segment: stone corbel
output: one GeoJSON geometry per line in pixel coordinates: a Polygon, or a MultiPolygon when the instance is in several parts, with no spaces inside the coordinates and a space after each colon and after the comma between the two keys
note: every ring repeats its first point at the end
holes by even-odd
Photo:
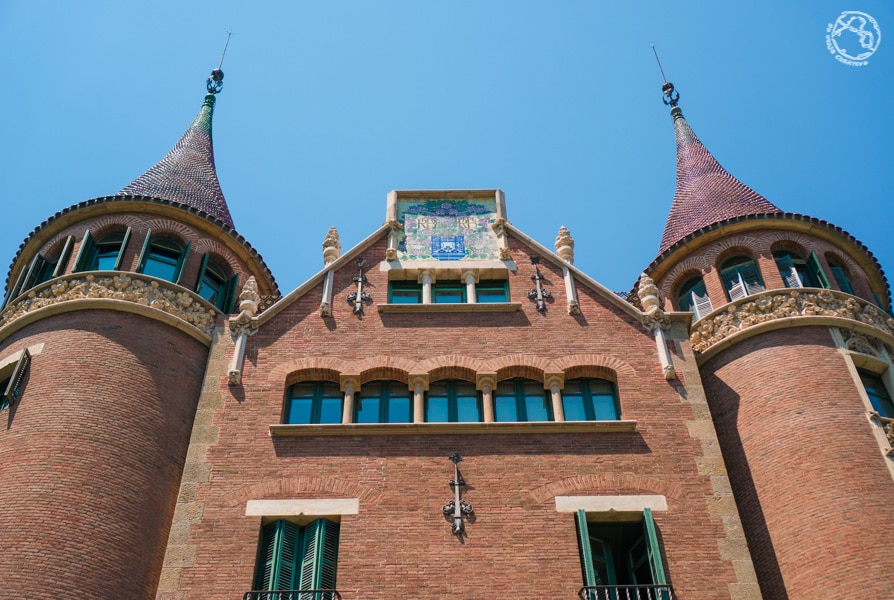
{"type": "Polygon", "coordinates": [[[348,424],[353,422],[353,417],[355,398],[356,393],[360,390],[360,375],[346,375],[342,374],[339,381],[340,389],[344,392],[343,415],[342,423],[348,424]]]}
{"type": "Polygon", "coordinates": [[[676,378],[672,357],[668,347],[665,332],[671,323],[660,307],[659,290],[650,277],[643,273],[640,278],[638,294],[645,314],[643,321],[644,325],[653,333],[663,374],[666,380],[672,380],[676,378]]]}
{"type": "Polygon", "coordinates": [[[495,422],[495,416],[493,398],[493,393],[497,384],[497,374],[495,373],[478,373],[476,379],[476,388],[482,392],[482,397],[484,413],[484,422],[495,422]]]}
{"type": "Polygon", "coordinates": [[[393,219],[386,222],[389,228],[388,241],[386,252],[386,261],[393,261],[397,260],[397,238],[398,234],[403,228],[399,221],[397,219],[393,219]]]}
{"type": "Polygon", "coordinates": [[[429,389],[429,376],[426,372],[422,374],[410,374],[408,378],[408,385],[409,389],[413,394],[413,407],[414,423],[420,423],[424,422],[424,392],[429,389]]]}
{"type": "Polygon", "coordinates": [[[497,218],[491,226],[498,238],[499,250],[499,256],[501,260],[511,260],[511,256],[508,245],[508,240],[505,229],[505,226],[507,222],[504,218],[497,218]]]}
{"type": "Polygon", "coordinates": [[[247,338],[257,332],[258,326],[257,312],[260,299],[256,278],[252,275],[246,282],[239,296],[239,315],[229,321],[229,327],[235,344],[234,353],[228,369],[228,385],[233,386],[240,385],[247,342],[247,338]]]}
{"type": "Polygon", "coordinates": [[[565,422],[564,409],[562,402],[561,391],[564,386],[564,373],[559,372],[553,373],[544,373],[544,389],[550,391],[553,411],[553,417],[556,422],[565,422]]]}

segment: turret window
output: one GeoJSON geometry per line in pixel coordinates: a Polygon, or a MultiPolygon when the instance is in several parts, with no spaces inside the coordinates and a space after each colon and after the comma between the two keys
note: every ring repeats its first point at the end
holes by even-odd
{"type": "Polygon", "coordinates": [[[736,256],[725,261],[721,266],[721,278],[730,301],[734,301],[747,296],[759,293],[765,290],[764,284],[757,266],[754,260],[747,256],[736,256]]]}
{"type": "Polygon", "coordinates": [[[812,287],[830,287],[828,280],[820,265],[818,258],[815,253],[811,253],[808,260],[793,252],[787,251],[775,251],[773,255],[783,281],[788,288],[812,287]]]}
{"type": "Polygon", "coordinates": [[[677,305],[680,311],[690,311],[694,313],[695,320],[702,318],[713,310],[712,304],[707,292],[703,279],[699,276],[688,280],[680,289],[677,305]]]}
{"type": "Polygon", "coordinates": [[[827,256],[829,267],[835,281],[839,289],[843,292],[854,295],[855,293],[848,276],[846,269],[835,259],[827,256]]]}
{"type": "Polygon", "coordinates": [[[69,259],[74,242],[73,236],[68,236],[63,243],[56,259],[52,260],[39,253],[34,258],[26,270],[21,271],[18,279],[5,298],[4,305],[10,300],[35,286],[50,280],[63,274],[69,259]]]}
{"type": "Polygon", "coordinates": [[[894,403],[882,379],[878,375],[860,370],[859,374],[864,387],[873,408],[877,413],[883,417],[894,419],[894,403]]]}
{"type": "Polygon", "coordinates": [[[131,229],[127,228],[126,232],[110,234],[96,240],[89,231],[86,232],[80,246],[75,262],[74,272],[102,270],[120,270],[123,258],[131,233],[131,229]]]}
{"type": "Polygon", "coordinates": [[[196,291],[201,297],[213,304],[223,312],[229,313],[233,306],[238,280],[238,274],[228,278],[223,269],[210,259],[210,254],[206,253],[203,257],[197,282],[196,291]]]}
{"type": "Polygon", "coordinates": [[[150,230],[146,236],[139,260],[137,271],[141,273],[176,283],[180,282],[189,252],[190,244],[184,246],[179,242],[173,239],[153,236],[150,230]]]}

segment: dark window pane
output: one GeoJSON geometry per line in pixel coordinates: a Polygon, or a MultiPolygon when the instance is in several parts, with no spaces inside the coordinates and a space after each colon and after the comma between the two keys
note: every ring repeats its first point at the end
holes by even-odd
{"type": "Polygon", "coordinates": [[[290,401],[287,423],[292,424],[307,424],[311,423],[312,397],[293,397],[290,401]]]}
{"type": "Polygon", "coordinates": [[[356,406],[357,410],[355,422],[360,423],[379,423],[380,400],[378,395],[371,397],[361,397],[357,399],[356,406]]]}
{"type": "Polygon", "coordinates": [[[478,404],[477,394],[474,396],[458,396],[456,400],[457,408],[457,422],[477,422],[481,421],[481,416],[478,404]]]}
{"type": "Polygon", "coordinates": [[[337,398],[325,397],[321,399],[321,406],[319,423],[324,424],[333,424],[342,422],[342,398],[337,398]]]}
{"type": "Polygon", "coordinates": [[[463,302],[463,293],[461,289],[433,289],[434,301],[436,303],[448,303],[450,304],[463,302]]]}
{"type": "Polygon", "coordinates": [[[516,399],[514,395],[510,396],[501,395],[494,398],[495,412],[495,420],[498,422],[514,422],[518,421],[517,406],[516,399]]]}
{"type": "Polygon", "coordinates": [[[550,421],[549,412],[545,395],[542,390],[538,395],[525,395],[526,421],[550,421]]]}
{"type": "Polygon", "coordinates": [[[425,418],[426,422],[446,422],[449,420],[448,411],[448,399],[445,397],[430,397],[426,400],[426,413],[425,418]]]}
{"type": "Polygon", "coordinates": [[[392,304],[417,304],[421,303],[421,292],[412,290],[392,290],[392,304]]]}
{"type": "Polygon", "coordinates": [[[387,422],[392,423],[407,423],[412,421],[411,416],[411,404],[408,396],[391,396],[388,400],[388,407],[387,422]]]}

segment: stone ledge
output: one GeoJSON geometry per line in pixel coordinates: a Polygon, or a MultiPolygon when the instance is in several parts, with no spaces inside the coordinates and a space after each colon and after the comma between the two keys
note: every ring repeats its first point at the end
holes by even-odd
{"type": "Polygon", "coordinates": [[[637,420],[619,420],[612,421],[522,422],[496,423],[406,423],[384,424],[335,424],[315,425],[269,424],[270,435],[276,437],[305,436],[397,435],[460,434],[506,434],[529,433],[580,433],[603,432],[637,432],[637,420]]]}
{"type": "Polygon", "coordinates": [[[430,304],[377,304],[377,310],[381,313],[455,313],[478,312],[516,312],[522,309],[521,303],[508,303],[486,303],[430,304]]]}

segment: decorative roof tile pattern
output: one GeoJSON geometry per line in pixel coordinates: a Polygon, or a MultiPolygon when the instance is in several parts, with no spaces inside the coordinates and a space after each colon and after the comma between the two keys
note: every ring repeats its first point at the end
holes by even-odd
{"type": "Polygon", "coordinates": [[[672,110],[677,148],[677,174],[676,191],[659,250],[659,255],[685,237],[709,225],[729,219],[748,215],[782,213],[780,209],[727,172],[716,160],[696,136],[684,118],[680,109],[676,106],[672,110]]]}
{"type": "Polygon", "coordinates": [[[233,227],[233,222],[216,174],[212,138],[212,119],[215,97],[208,93],[196,118],[170,152],[159,162],[123,189],[117,195],[138,195],[158,198],[186,205],[206,213],[233,227]]]}

